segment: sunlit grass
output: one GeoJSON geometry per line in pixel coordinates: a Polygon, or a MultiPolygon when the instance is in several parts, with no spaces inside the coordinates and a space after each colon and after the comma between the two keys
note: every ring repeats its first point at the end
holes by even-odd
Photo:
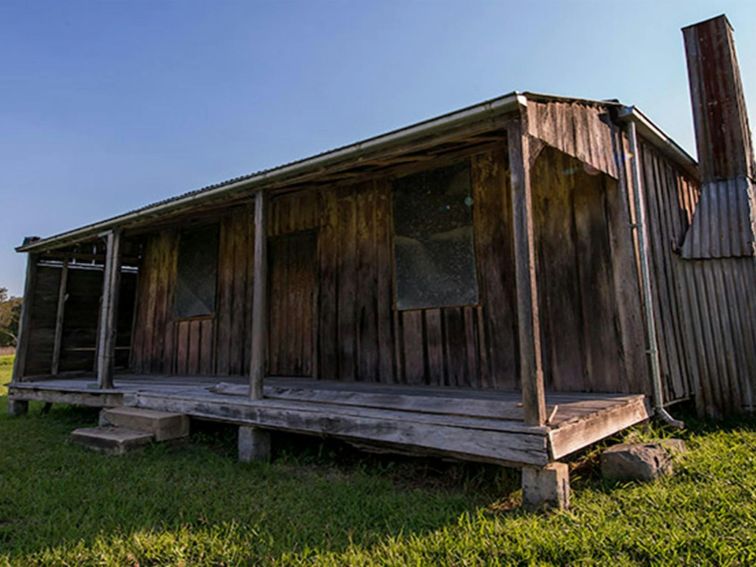
{"type": "MultiPolygon", "coordinates": [[[[691,451],[679,459],[677,475],[650,485],[607,485],[593,474],[589,459],[575,476],[572,511],[545,516],[526,514],[506,504],[517,484],[516,474],[488,467],[365,456],[341,445],[287,436],[274,437],[277,451],[271,464],[242,465],[235,462],[233,429],[220,427],[199,428],[187,443],[155,446],[123,458],[100,456],[67,444],[67,434],[75,427],[96,422],[96,412],[59,406],[45,416],[34,403],[28,416],[8,418],[3,396],[0,409],[0,564],[121,565],[327,564],[340,565],[397,564],[637,564],[756,565],[756,432],[751,421],[716,429],[701,423],[686,434],[691,451]]],[[[9,380],[10,364],[0,358],[0,385],[9,380]]]]}
{"type": "Polygon", "coordinates": [[[10,381],[11,377],[14,357],[13,355],[4,355],[0,357],[0,396],[5,396],[7,392],[6,384],[10,381]]]}

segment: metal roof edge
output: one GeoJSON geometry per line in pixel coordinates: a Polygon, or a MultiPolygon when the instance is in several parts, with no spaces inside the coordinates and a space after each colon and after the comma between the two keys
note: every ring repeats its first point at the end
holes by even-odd
{"type": "Polygon", "coordinates": [[[618,99],[609,99],[603,100],[587,98],[558,95],[528,91],[521,93],[527,98],[536,101],[563,102],[572,102],[600,106],[625,107],[618,99]]]}
{"type": "Polygon", "coordinates": [[[526,103],[522,93],[514,92],[385,133],[348,145],[269,169],[212,185],[97,222],[24,244],[14,249],[18,252],[41,251],[66,242],[79,241],[140,217],[146,214],[163,213],[193,202],[212,198],[230,192],[246,188],[252,189],[259,185],[333,164],[341,160],[358,159],[362,154],[386,148],[432,132],[437,129],[446,128],[491,115],[505,114],[526,103]]]}
{"type": "Polygon", "coordinates": [[[431,133],[435,130],[450,127],[487,116],[502,114],[527,105],[527,100],[566,101],[617,107],[621,108],[618,114],[619,120],[634,120],[642,134],[653,142],[697,180],[698,176],[697,162],[636,107],[623,105],[617,100],[595,100],[527,92],[514,91],[508,94],[457,110],[351,144],[275,167],[208,186],[139,208],[123,214],[44,238],[25,243],[14,249],[18,252],[42,251],[60,245],[84,240],[105,231],[147,215],[166,213],[185,205],[210,199],[239,190],[252,190],[269,183],[347,160],[359,159],[363,154],[383,149],[431,133]]]}
{"type": "Polygon", "coordinates": [[[698,168],[698,162],[660,128],[644,114],[641,110],[634,106],[624,106],[620,111],[618,115],[618,119],[624,121],[629,120],[633,120],[636,124],[642,136],[656,145],[660,149],[666,153],[673,159],[694,179],[699,180],[700,176],[698,168]]]}

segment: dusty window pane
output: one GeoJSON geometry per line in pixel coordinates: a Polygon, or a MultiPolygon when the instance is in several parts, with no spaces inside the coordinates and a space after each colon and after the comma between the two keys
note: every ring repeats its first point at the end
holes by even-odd
{"type": "Polygon", "coordinates": [[[218,225],[211,225],[206,227],[183,232],[180,237],[177,272],[177,281],[175,293],[174,312],[176,317],[182,318],[213,314],[215,307],[218,243],[218,225]]]}
{"type": "Polygon", "coordinates": [[[403,309],[465,305],[478,303],[478,290],[473,243],[472,199],[469,168],[466,162],[447,167],[400,178],[394,182],[394,232],[397,291],[397,308],[403,309]]]}

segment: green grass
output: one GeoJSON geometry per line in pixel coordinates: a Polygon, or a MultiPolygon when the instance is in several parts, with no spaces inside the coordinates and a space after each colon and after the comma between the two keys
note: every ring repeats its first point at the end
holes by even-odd
{"type": "MultiPolygon", "coordinates": [[[[583,456],[573,476],[573,506],[570,511],[538,516],[515,509],[517,474],[493,467],[366,456],[341,444],[281,435],[273,437],[277,451],[271,464],[241,465],[234,461],[234,436],[231,428],[208,426],[195,432],[186,444],[154,446],[123,458],[104,457],[67,444],[67,434],[75,427],[95,423],[96,412],[59,406],[44,416],[34,403],[28,416],[8,418],[4,391],[0,396],[0,564],[125,565],[317,564],[336,565],[397,564],[587,564],[756,565],[756,430],[752,421],[716,427],[697,423],[685,436],[691,450],[679,460],[677,475],[650,485],[604,484],[595,473],[595,452],[583,456]]],[[[10,377],[10,361],[0,357],[0,385],[10,377]]],[[[660,434],[639,428],[633,435],[660,434]]]]}
{"type": "Polygon", "coordinates": [[[4,355],[0,357],[0,396],[5,396],[7,392],[6,384],[10,381],[12,371],[14,356],[12,355],[4,355]]]}

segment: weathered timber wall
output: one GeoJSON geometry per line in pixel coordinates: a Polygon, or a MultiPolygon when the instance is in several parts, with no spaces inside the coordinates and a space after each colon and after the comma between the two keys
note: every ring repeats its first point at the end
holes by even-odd
{"type": "MultiPolygon", "coordinates": [[[[178,320],[173,315],[173,291],[175,284],[180,228],[168,228],[152,235],[146,242],[144,259],[140,271],[139,295],[131,366],[135,371],[143,373],[240,375],[248,372],[250,361],[250,331],[252,318],[253,206],[243,206],[232,209],[219,219],[220,230],[216,308],[215,315],[178,320]]],[[[319,200],[316,193],[298,196],[284,196],[275,200],[270,215],[270,231],[271,241],[284,234],[315,228],[319,220],[319,200]]],[[[273,313],[280,312],[279,303],[291,301],[291,297],[281,293],[284,289],[271,286],[271,309],[273,313]]],[[[285,342],[280,348],[286,349],[293,346],[285,342]]],[[[296,321],[297,329],[306,322],[296,321]]],[[[291,325],[291,319],[280,324],[291,325]]],[[[317,261],[314,254],[310,260],[317,261]]],[[[273,346],[278,349],[278,341],[273,346]]]]}
{"type": "Polygon", "coordinates": [[[95,362],[95,351],[97,340],[97,330],[99,314],[99,299],[102,292],[103,280],[103,271],[85,270],[69,270],[67,286],[67,297],[63,322],[60,368],[61,371],[74,370],[93,370],[95,362]]]}
{"type": "MultiPolygon", "coordinates": [[[[178,230],[164,229],[148,240],[140,272],[137,309],[131,365],[135,371],[146,373],[212,374],[215,370],[216,358],[223,357],[223,364],[230,364],[230,337],[227,335],[215,345],[215,319],[230,319],[234,304],[226,298],[233,292],[233,279],[245,277],[243,265],[236,273],[219,271],[217,311],[215,316],[176,320],[172,314],[178,246],[178,230]]],[[[233,239],[236,234],[233,218],[221,226],[219,257],[225,261],[219,266],[234,265],[225,255],[233,252],[233,239]]],[[[240,337],[235,342],[234,361],[239,365],[242,355],[240,337]]]]}
{"type": "Polygon", "coordinates": [[[398,311],[393,309],[392,197],[390,181],[381,179],[350,187],[323,192],[323,226],[320,237],[319,344],[321,376],[341,379],[456,386],[511,388],[516,386],[516,348],[514,327],[512,246],[508,220],[511,215],[509,201],[509,174],[504,150],[497,150],[471,158],[474,210],[475,244],[481,300],[481,305],[398,311]]]}
{"type": "MultiPolygon", "coordinates": [[[[517,388],[517,352],[509,170],[505,145],[469,157],[474,203],[475,248],[481,301],[478,305],[399,311],[394,308],[392,189],[390,178],[378,178],[351,185],[285,195],[272,199],[269,222],[270,290],[268,374],[317,376],[326,379],[507,389],[517,388]]],[[[579,162],[552,150],[545,150],[538,169],[539,219],[547,224],[539,234],[548,332],[552,336],[546,380],[549,387],[565,390],[643,391],[645,375],[632,374],[626,360],[643,361],[642,340],[627,340],[628,328],[618,307],[618,272],[614,253],[622,246],[632,249],[627,218],[622,217],[626,231],[619,234],[610,226],[613,218],[622,215],[616,182],[603,175],[588,175],[579,162]],[[562,339],[577,340],[575,353],[560,346],[562,339]],[[566,291],[574,299],[562,306],[558,300],[566,291]],[[552,199],[568,203],[566,211],[552,199]]],[[[171,314],[179,229],[165,229],[148,239],[141,275],[132,367],[138,372],[229,375],[248,372],[253,239],[251,207],[241,207],[220,218],[221,234],[219,255],[217,311],[213,317],[176,322],[171,314]]]]}
{"type": "Polygon", "coordinates": [[[532,175],[534,218],[538,258],[539,308],[542,323],[544,367],[547,383],[556,390],[609,391],[642,393],[649,390],[644,357],[642,321],[640,317],[640,295],[634,271],[630,228],[618,182],[558,150],[546,148],[536,161],[532,175]]]}
{"type": "Polygon", "coordinates": [[[49,374],[51,370],[60,277],[61,270],[52,267],[38,266],[37,271],[37,277],[30,307],[31,313],[30,317],[29,334],[25,375],[32,376],[49,374]]]}
{"type": "MultiPolygon", "coordinates": [[[[90,371],[94,369],[99,313],[99,303],[102,292],[102,270],[78,268],[74,265],[69,268],[64,294],[65,306],[61,336],[61,345],[58,372],[81,371],[90,371]]],[[[48,375],[52,372],[55,335],[55,327],[62,267],[50,266],[39,266],[37,283],[31,301],[31,319],[29,345],[25,375],[30,376],[48,375]]],[[[119,311],[117,324],[116,367],[127,368],[130,347],[137,276],[133,273],[125,272],[121,276],[119,311]]]]}
{"type": "Polygon", "coordinates": [[[305,231],[271,237],[268,245],[270,302],[269,333],[268,374],[274,376],[314,376],[317,370],[316,349],[315,303],[317,299],[317,233],[313,231],[305,231]]]}
{"type": "Polygon", "coordinates": [[[753,411],[756,391],[756,303],[752,297],[756,279],[756,261],[753,257],[689,260],[682,258],[679,252],[700,197],[698,184],[686,176],[648,144],[642,144],[642,167],[653,258],[655,314],[657,321],[662,364],[666,385],[666,399],[673,400],[695,395],[697,406],[700,412],[714,417],[728,415],[734,412],[753,411]]]}
{"type": "Polygon", "coordinates": [[[610,118],[608,108],[604,106],[576,101],[548,101],[528,100],[528,130],[530,135],[563,152],[615,178],[619,177],[613,144],[614,126],[610,118]]]}

